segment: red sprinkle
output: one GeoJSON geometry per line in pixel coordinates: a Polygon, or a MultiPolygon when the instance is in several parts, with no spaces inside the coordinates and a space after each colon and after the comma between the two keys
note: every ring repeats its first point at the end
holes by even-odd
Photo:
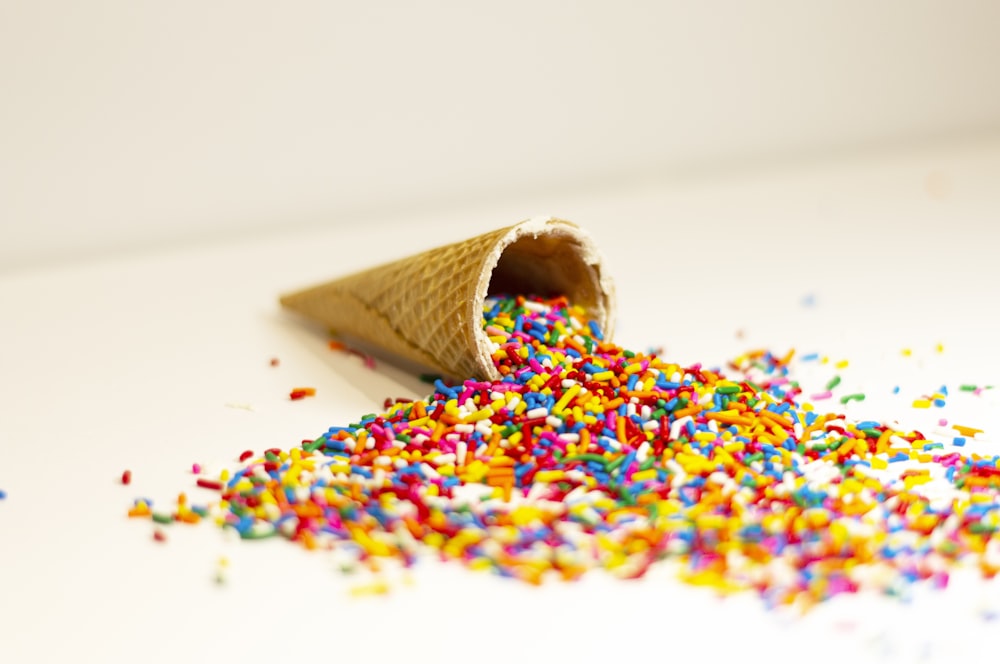
{"type": "Polygon", "coordinates": [[[165,542],[167,538],[161,530],[157,529],[153,533],[153,537],[154,541],[161,542],[165,542]]]}
{"type": "Polygon", "coordinates": [[[239,462],[244,462],[251,458],[254,454],[252,450],[245,450],[239,457],[239,462]]]}
{"type": "Polygon", "coordinates": [[[198,478],[196,482],[197,486],[210,489],[217,490],[222,490],[223,485],[220,481],[205,479],[207,478],[198,478]]]}
{"type": "Polygon", "coordinates": [[[124,485],[128,485],[131,483],[131,479],[132,475],[130,470],[125,470],[121,476],[121,483],[124,485]]]}
{"type": "Polygon", "coordinates": [[[305,397],[310,396],[308,397],[314,396],[316,392],[315,388],[305,387],[298,387],[300,388],[295,388],[290,392],[289,396],[291,400],[299,400],[305,397]]]}

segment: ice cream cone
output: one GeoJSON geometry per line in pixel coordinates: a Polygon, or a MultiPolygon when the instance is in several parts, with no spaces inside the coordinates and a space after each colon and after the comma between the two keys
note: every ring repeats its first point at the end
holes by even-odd
{"type": "Polygon", "coordinates": [[[613,332],[615,301],[613,284],[591,237],[571,222],[550,218],[536,218],[357,273],[281,297],[282,306],[325,324],[338,333],[454,378],[500,379],[491,358],[489,341],[481,326],[485,296],[494,293],[551,295],[565,294],[572,303],[580,305],[601,325],[607,337],[613,332]]]}

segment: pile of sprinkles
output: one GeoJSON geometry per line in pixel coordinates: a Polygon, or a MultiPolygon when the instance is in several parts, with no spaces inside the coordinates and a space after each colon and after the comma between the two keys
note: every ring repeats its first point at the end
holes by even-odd
{"type": "MultiPolygon", "coordinates": [[[[654,354],[628,351],[604,339],[599,326],[563,297],[496,296],[486,300],[483,324],[501,380],[448,384],[438,379],[426,400],[387,400],[384,409],[291,448],[242,453],[238,470],[198,476],[197,486],[219,492],[218,501],[196,506],[183,493],[168,511],[154,510],[150,500],[138,499],[128,513],[162,525],[208,519],[251,540],[280,535],[309,549],[338,549],[372,565],[389,558],[410,566],[426,553],[535,584],[551,577],[573,580],[596,568],[624,578],[642,577],[658,560],[675,560],[684,580],[725,591],[756,590],[768,604],[810,603],[864,588],[900,595],[916,580],[943,587],[958,566],[977,568],[988,578],[1000,569],[1000,457],[958,452],[978,430],[956,424],[949,445],[875,421],[851,421],[840,412],[819,412],[804,399],[831,399],[841,380],[833,377],[822,392],[805,396],[787,372],[792,356],[760,351],[739,356],[724,372],[669,362],[654,354]]],[[[927,395],[928,408],[947,398],[946,389],[927,395]]],[[[862,393],[840,396],[840,405],[865,398],[862,393]]]]}

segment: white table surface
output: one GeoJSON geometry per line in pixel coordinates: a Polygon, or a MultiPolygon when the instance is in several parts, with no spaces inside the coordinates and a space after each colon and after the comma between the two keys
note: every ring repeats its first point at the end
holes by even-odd
{"type": "MultiPolygon", "coordinates": [[[[850,416],[933,430],[939,417],[987,430],[971,451],[1000,452],[999,391],[954,395],[945,410],[913,410],[911,400],[944,384],[1000,383],[1000,260],[1000,140],[705,177],[657,178],[372,220],[168,250],[0,274],[0,489],[8,494],[0,503],[0,662],[67,661],[289,661],[304,656],[326,661],[422,659],[492,661],[668,660],[704,656],[717,661],[948,661],[982,651],[1000,626],[992,617],[1000,604],[1000,585],[958,572],[944,593],[918,587],[909,602],[867,594],[838,597],[802,616],[789,611],[767,611],[753,594],[720,599],[711,591],[683,585],[667,564],[640,581],[622,582],[596,572],[577,583],[550,582],[539,588],[426,560],[407,575],[391,576],[389,594],[359,598],[350,592],[366,579],[343,575],[329,554],[308,552],[281,539],[241,543],[210,524],[166,526],[167,542],[153,542],[150,522],[125,518],[133,499],[144,495],[166,505],[182,490],[197,502],[212,495],[195,487],[190,466],[233,467],[243,449],[286,448],[379,407],[386,396],[423,396],[423,384],[381,361],[373,372],[354,357],[328,350],[324,332],[282,313],[277,294],[544,212],[573,220],[593,233],[619,286],[618,342],[636,350],[663,345],[667,358],[716,365],[751,347],[812,352],[851,362],[840,374],[869,399],[845,407],[850,416]],[[290,402],[287,391],[301,384],[318,388],[316,398],[290,402]],[[222,585],[214,581],[222,556],[230,561],[222,585]],[[125,468],[133,473],[130,487],[118,481],[125,468]]],[[[821,368],[803,367],[803,381],[824,382],[821,368]]]]}

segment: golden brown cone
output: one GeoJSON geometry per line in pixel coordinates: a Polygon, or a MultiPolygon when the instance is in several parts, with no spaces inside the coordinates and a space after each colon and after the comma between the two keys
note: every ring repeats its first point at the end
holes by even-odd
{"type": "Polygon", "coordinates": [[[613,331],[615,303],[614,287],[591,237],[571,222],[550,218],[536,218],[370,269],[281,297],[282,306],[330,326],[334,331],[455,378],[500,379],[500,375],[492,361],[490,343],[481,325],[484,300],[488,293],[567,295],[571,302],[583,306],[600,325],[609,339],[613,331]]]}

